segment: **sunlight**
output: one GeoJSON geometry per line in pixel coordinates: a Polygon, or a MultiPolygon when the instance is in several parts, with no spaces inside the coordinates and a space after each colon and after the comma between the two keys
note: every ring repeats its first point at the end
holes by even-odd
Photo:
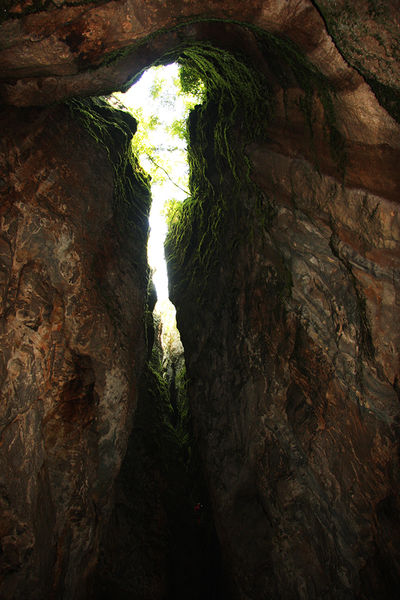
{"type": "Polygon", "coordinates": [[[181,92],[179,80],[179,66],[175,63],[167,66],[154,67],[146,71],[137,83],[124,94],[120,93],[114,94],[132,113],[138,121],[138,129],[133,140],[134,149],[142,166],[152,176],[152,205],[150,215],[150,232],[148,246],[148,260],[153,273],[153,280],[157,290],[158,302],[156,306],[156,312],[166,311],[168,304],[168,284],[166,264],[164,254],[164,243],[167,231],[165,212],[166,205],[172,201],[183,201],[188,195],[188,169],[186,153],[185,124],[189,111],[199,100],[195,97],[181,92]]]}

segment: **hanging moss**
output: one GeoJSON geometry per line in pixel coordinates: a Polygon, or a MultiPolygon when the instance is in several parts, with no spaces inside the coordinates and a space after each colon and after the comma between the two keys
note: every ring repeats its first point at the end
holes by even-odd
{"type": "MultiPolygon", "coordinates": [[[[168,380],[163,365],[162,349],[156,340],[143,372],[128,451],[128,458],[122,468],[123,485],[129,492],[128,497],[134,499],[132,513],[128,516],[132,526],[127,545],[135,547],[135,538],[139,540],[141,549],[161,542],[166,560],[167,590],[166,597],[178,600],[190,597],[196,600],[211,597],[220,576],[220,556],[206,489],[201,472],[199,456],[193,438],[190,414],[186,392],[186,379],[184,367],[176,369],[174,381],[168,380]],[[152,519],[161,511],[165,514],[165,522],[154,528],[152,519]],[[200,501],[205,507],[200,522],[194,511],[194,507],[200,501]],[[171,383],[173,383],[175,412],[171,406],[171,383]],[[176,420],[176,410],[180,414],[176,420]]],[[[152,573],[151,550],[147,553],[132,557],[135,573],[138,562],[147,572],[152,573]]],[[[133,595],[138,594],[138,588],[130,590],[133,595]]],[[[151,336],[158,340],[157,332],[151,336]]]]}
{"type": "Polygon", "coordinates": [[[114,206],[120,227],[130,226],[134,228],[147,238],[148,228],[148,214],[151,200],[149,179],[140,166],[136,157],[132,152],[131,139],[137,128],[136,120],[129,113],[115,108],[103,98],[85,98],[81,99],[71,99],[66,103],[74,115],[95,140],[103,147],[107,154],[114,171],[114,206]]]}
{"type": "Polygon", "coordinates": [[[200,80],[205,84],[205,102],[193,111],[189,120],[189,138],[188,159],[190,172],[189,181],[191,196],[170,215],[169,231],[167,245],[171,270],[173,262],[178,269],[190,260],[191,283],[198,285],[201,280],[203,287],[221,248],[222,231],[227,225],[227,218],[234,218],[239,205],[238,198],[228,199],[223,188],[235,188],[237,196],[245,192],[251,183],[248,171],[248,164],[244,159],[243,143],[239,139],[241,133],[244,139],[256,139],[269,117],[272,106],[269,101],[270,95],[261,74],[248,65],[242,58],[207,44],[198,44],[184,50],[180,55],[182,88],[188,92],[198,88],[200,80]]]}
{"type": "MultiPolygon", "coordinates": [[[[303,90],[303,95],[299,101],[299,106],[303,113],[309,132],[311,142],[313,145],[314,128],[316,120],[315,109],[315,101],[319,100],[323,108],[324,127],[327,136],[332,157],[336,164],[341,177],[344,178],[347,159],[344,139],[339,130],[334,108],[335,90],[329,81],[311,62],[297,46],[289,39],[257,31],[258,44],[264,55],[268,57],[268,65],[284,92],[295,83],[303,90]]],[[[318,169],[318,155],[314,152],[315,163],[318,169]]]]}
{"type": "Polygon", "coordinates": [[[188,158],[190,171],[189,183],[191,195],[183,204],[176,206],[169,216],[169,231],[166,244],[170,281],[180,281],[180,293],[185,294],[188,289],[196,290],[196,301],[202,303],[203,289],[210,274],[216,271],[221,252],[234,252],[238,241],[233,233],[238,222],[245,223],[242,212],[248,209],[253,217],[246,220],[252,224],[247,232],[241,231],[240,236],[254,237],[254,227],[268,229],[275,216],[272,198],[267,198],[251,180],[251,165],[246,155],[246,145],[259,139],[263,140],[274,111],[273,98],[278,84],[284,90],[298,86],[303,92],[300,102],[312,144],[315,115],[315,102],[317,98],[323,108],[325,132],[339,172],[344,176],[346,160],[344,142],[337,126],[334,107],[334,91],[327,80],[291,41],[253,29],[259,47],[268,63],[268,73],[252,68],[245,56],[216,48],[207,43],[196,43],[181,52],[179,59],[181,66],[181,86],[187,91],[198,90],[200,80],[205,85],[204,102],[192,112],[188,122],[189,140],[188,158]]]}

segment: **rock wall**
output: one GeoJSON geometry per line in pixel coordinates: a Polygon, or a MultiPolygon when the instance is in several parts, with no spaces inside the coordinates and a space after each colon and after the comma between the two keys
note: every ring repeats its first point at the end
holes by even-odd
{"type": "MultiPolygon", "coordinates": [[[[112,488],[126,449],[137,392],[137,383],[146,354],[142,317],[145,300],[146,197],[126,158],[119,160],[134,124],[126,117],[107,117],[108,109],[99,101],[34,109],[73,97],[93,96],[127,87],[149,64],[180,59],[192,68],[208,53],[209,105],[192,116],[192,186],[197,209],[186,205],[170,243],[172,287],[187,357],[194,422],[225,562],[232,581],[232,598],[397,598],[399,581],[398,475],[399,309],[399,99],[398,2],[326,0],[182,1],[21,2],[6,0],[0,17],[1,181],[0,231],[2,347],[0,370],[2,398],[1,411],[1,594],[2,598],[87,598],[102,531],[113,506],[112,488]],[[231,56],[241,54],[254,72],[232,68],[231,56]]],[[[140,579],[129,563],[125,576],[163,596],[165,579],[140,579]]],[[[129,451],[117,492],[122,493],[131,486],[129,451]]],[[[143,452],[137,438],[128,447],[143,452]]],[[[122,502],[129,513],[133,497],[122,502]]]]}
{"type": "Polygon", "coordinates": [[[146,183],[138,179],[135,163],[129,161],[129,143],[136,126],[135,120],[98,102],[82,104],[80,113],[63,105],[46,109],[2,110],[1,200],[0,211],[1,335],[0,385],[1,393],[1,478],[0,497],[1,573],[0,596],[5,599],[36,598],[87,598],[87,581],[97,560],[100,535],[112,505],[112,486],[126,448],[137,397],[137,389],[146,353],[143,318],[147,281],[146,255],[148,192],[146,183]],[[90,113],[92,135],[82,124],[90,113]],[[93,138],[101,129],[106,148],[93,138]],[[122,187],[118,183],[118,176],[125,179],[122,187]]]}
{"type": "Polygon", "coordinates": [[[280,35],[296,43],[319,70],[332,80],[339,94],[346,88],[347,95],[358,97],[358,89],[367,80],[387,108],[397,113],[400,92],[398,42],[399,13],[397,0],[386,0],[385,4],[371,0],[359,0],[351,4],[344,0],[327,1],[293,0],[249,0],[244,3],[238,0],[194,0],[170,0],[166,3],[150,0],[144,3],[140,0],[97,1],[79,0],[48,2],[22,2],[18,0],[5,0],[0,16],[0,99],[2,103],[20,106],[42,105],[76,96],[94,96],[125,88],[137,75],[156,61],[172,61],[179,55],[179,51],[197,41],[210,41],[218,45],[226,43],[242,49],[249,44],[249,32],[243,36],[243,25],[280,35]]]}
{"type": "MultiPolygon", "coordinates": [[[[196,432],[205,465],[218,533],[238,599],[396,598],[400,581],[399,478],[399,351],[400,223],[398,205],[399,176],[396,167],[399,155],[400,127],[366,94],[365,107],[373,107],[375,117],[363,119],[364,129],[358,128],[354,119],[363,118],[333,99],[330,123],[326,121],[329,104],[318,86],[311,92],[314,78],[310,70],[308,84],[296,74],[304,63],[287,65],[283,48],[273,78],[265,66],[268,81],[263,95],[249,88],[252,98],[264,97],[265,125],[254,141],[247,98],[236,96],[229,105],[229,94],[214,92],[206,108],[198,108],[191,118],[191,179],[193,198],[187,201],[173,225],[168,242],[171,289],[185,351],[196,432]],[[245,153],[250,160],[250,180],[246,174],[245,153]],[[218,137],[222,132],[229,142],[226,146],[218,137]]],[[[263,44],[265,62],[270,65],[273,47],[263,44]]],[[[256,118],[262,122],[263,111],[254,103],[256,118]]],[[[196,60],[187,65],[196,71],[196,60]]],[[[218,66],[224,70],[228,57],[218,66]]]]}
{"type": "Polygon", "coordinates": [[[223,600],[227,598],[219,545],[214,526],[197,450],[192,440],[190,412],[185,392],[184,361],[181,344],[176,340],[168,348],[161,345],[161,323],[157,316],[155,342],[144,370],[139,390],[139,396],[126,455],[116,480],[113,511],[102,542],[99,562],[95,573],[92,597],[96,600],[135,598],[143,600],[202,600],[206,598],[223,600]]]}

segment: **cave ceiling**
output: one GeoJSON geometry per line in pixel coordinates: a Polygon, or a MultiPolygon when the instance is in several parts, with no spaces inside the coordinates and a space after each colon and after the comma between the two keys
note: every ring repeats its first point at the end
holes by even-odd
{"type": "Polygon", "coordinates": [[[382,88],[386,99],[388,86],[397,95],[400,85],[398,51],[398,0],[385,3],[385,13],[370,8],[377,3],[357,0],[353,15],[345,2],[311,2],[307,0],[257,0],[242,2],[238,0],[193,0],[174,0],[169,2],[132,0],[122,0],[106,2],[29,0],[24,2],[6,1],[3,5],[0,28],[0,98],[2,103],[19,106],[44,105],[73,96],[101,95],[126,87],[137,75],[157,61],[168,62],[177,57],[180,48],[199,40],[206,40],[221,46],[251,47],[252,27],[288,38],[299,46],[318,69],[332,81],[340,92],[353,93],[364,86],[366,80],[382,88]],[[363,56],[362,64],[358,59],[361,52],[363,56]],[[381,68],[386,62],[391,68],[381,68]]]}

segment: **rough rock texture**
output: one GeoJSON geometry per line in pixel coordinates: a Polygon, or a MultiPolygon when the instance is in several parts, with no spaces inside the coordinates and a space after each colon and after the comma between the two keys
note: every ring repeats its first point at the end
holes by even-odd
{"type": "Polygon", "coordinates": [[[328,32],[332,35],[339,50],[348,62],[363,75],[373,90],[377,93],[385,108],[399,119],[400,115],[400,48],[399,39],[400,17],[400,5],[398,1],[390,2],[378,2],[374,0],[358,0],[356,6],[344,0],[333,2],[323,0],[315,2],[325,21],[328,32]]]}
{"type": "Polygon", "coordinates": [[[110,521],[102,541],[100,558],[94,579],[93,599],[100,600],[112,597],[117,600],[130,597],[137,597],[143,600],[161,600],[166,597],[168,589],[168,562],[170,556],[168,515],[165,499],[168,492],[168,479],[165,474],[165,458],[169,449],[161,441],[165,433],[163,425],[167,403],[166,386],[158,379],[157,374],[146,368],[140,391],[131,434],[126,454],[115,487],[115,499],[110,521]]]}
{"type": "MultiPolygon", "coordinates": [[[[0,32],[0,97],[3,105],[32,107],[123,88],[150,64],[205,53],[204,40],[234,54],[242,51],[267,85],[238,118],[229,145],[239,151],[241,161],[227,151],[220,161],[214,140],[225,141],[215,102],[205,114],[195,113],[207,137],[192,137],[192,147],[201,147],[206,162],[192,163],[203,202],[196,221],[182,221],[190,240],[171,260],[174,294],[188,365],[193,416],[225,563],[232,579],[232,599],[358,599],[397,598],[400,580],[399,481],[399,162],[400,146],[398,1],[240,0],[57,2],[8,1],[3,5],[0,32]],[[260,116],[256,138],[245,122],[251,112],[260,116]],[[207,254],[209,240],[216,242],[215,252],[207,254]]],[[[112,198],[114,173],[104,150],[62,106],[44,109],[1,109],[2,131],[0,233],[2,336],[1,538],[2,598],[86,598],[88,577],[96,564],[100,537],[113,503],[112,486],[126,448],[139,375],[146,353],[141,319],[145,284],[144,228],[127,233],[112,198]]],[[[126,578],[119,589],[132,595],[145,588],[162,597],[167,580],[154,572],[154,564],[162,565],[164,548],[140,563],[147,566],[143,577],[129,565],[110,572],[126,578]]],[[[133,437],[118,486],[118,500],[132,486],[131,467],[141,480],[150,458],[133,437]],[[132,448],[143,462],[130,461],[132,448]]],[[[153,459],[147,493],[160,493],[153,459]]],[[[122,511],[133,511],[138,487],[122,501],[122,511]]],[[[165,520],[165,507],[148,504],[141,509],[165,520]]],[[[120,193],[123,179],[114,180],[120,193]]]]}
{"type": "MultiPolygon", "coordinates": [[[[112,486],[125,451],[145,353],[143,316],[146,287],[146,254],[147,221],[137,209],[145,198],[141,211],[146,212],[146,186],[135,181],[134,173],[126,169],[126,188],[130,182],[140,197],[128,196],[122,219],[130,218],[129,226],[122,227],[120,199],[115,195],[114,169],[105,148],[99,145],[65,105],[48,109],[1,110],[2,142],[2,198],[0,208],[1,338],[0,372],[1,406],[0,502],[1,570],[0,597],[5,599],[36,598],[86,598],[87,579],[97,559],[99,539],[112,504],[112,486]]],[[[123,115],[117,131],[110,122],[109,151],[124,155],[136,123],[123,115]]]]}
{"type": "Polygon", "coordinates": [[[94,600],[137,598],[141,600],[178,600],[229,599],[230,595],[225,596],[221,556],[196,449],[192,444],[184,380],[174,380],[172,362],[178,375],[183,359],[176,342],[174,357],[170,357],[164,352],[157,334],[156,342],[142,376],[138,401],[127,451],[115,484],[115,500],[111,518],[102,542],[99,562],[94,577],[95,583],[92,596],[94,600]],[[165,373],[162,358],[168,363],[170,374],[165,373]],[[197,512],[193,509],[200,501],[203,507],[197,512]]]}
{"type": "Polygon", "coordinates": [[[307,109],[307,94],[290,79],[283,91],[275,84],[274,113],[257,142],[246,131],[246,114],[237,113],[237,131],[229,140],[240,152],[230,154],[229,165],[247,147],[255,189],[235,179],[244,175],[240,162],[228,170],[226,156],[218,158],[219,146],[212,142],[212,132],[221,132],[215,101],[192,117],[192,178],[195,197],[182,212],[181,225],[176,223],[168,244],[173,296],[186,357],[196,433],[203,455],[219,538],[239,599],[397,598],[400,581],[399,465],[400,219],[398,204],[400,179],[398,171],[400,128],[378,104],[370,103],[373,113],[362,114],[370,95],[361,109],[337,102],[332,120],[342,143],[334,146],[326,112],[316,94],[307,109]]]}
{"type": "Polygon", "coordinates": [[[198,40],[208,39],[218,43],[226,36],[231,37],[236,23],[242,23],[284,36],[296,42],[319,69],[336,83],[339,89],[346,87],[357,97],[357,87],[363,84],[363,78],[344,61],[341,52],[351,64],[362,65],[362,73],[375,81],[377,90],[392,103],[390,91],[400,89],[398,74],[398,1],[385,2],[385,8],[374,12],[370,6],[377,3],[357,0],[358,9],[353,11],[345,2],[311,2],[307,0],[252,0],[244,3],[239,0],[196,0],[192,2],[177,0],[167,2],[132,0],[119,0],[108,2],[58,2],[57,6],[47,3],[32,3],[9,2],[10,6],[4,13],[4,21],[0,26],[0,97],[2,102],[22,106],[43,104],[77,95],[96,95],[114,90],[123,86],[137,74],[157,60],[171,61],[178,54],[177,50],[198,40]],[[325,22],[332,23],[332,34],[338,33],[338,48],[331,40],[325,22]],[[219,31],[209,31],[206,20],[220,21],[219,31]],[[369,31],[365,32],[364,22],[368,22],[369,31]]]}

